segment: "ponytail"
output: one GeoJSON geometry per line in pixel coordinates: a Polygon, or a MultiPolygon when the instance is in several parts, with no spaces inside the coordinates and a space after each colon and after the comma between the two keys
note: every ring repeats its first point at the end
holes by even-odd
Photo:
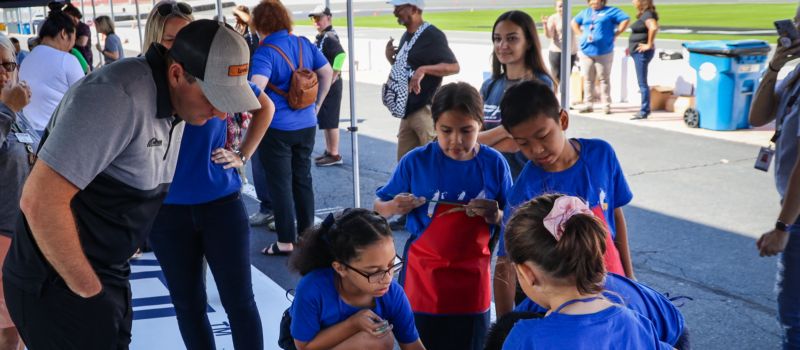
{"type": "Polygon", "coordinates": [[[329,214],[322,224],[307,231],[301,237],[297,249],[291,256],[289,260],[289,267],[304,276],[315,269],[330,267],[334,261],[348,263],[359,255],[360,250],[386,237],[392,238],[392,232],[386,220],[375,212],[364,209],[354,208],[356,209],[346,209],[339,215],[329,214]]]}
{"type": "Polygon", "coordinates": [[[50,10],[45,20],[40,27],[38,37],[40,38],[49,37],[53,38],[59,35],[62,30],[69,34],[76,32],[76,26],[71,17],[62,11],[64,3],[52,2],[47,5],[50,10]]]}
{"type": "Polygon", "coordinates": [[[506,249],[510,258],[514,263],[519,264],[530,261],[536,264],[554,278],[573,283],[581,294],[592,294],[602,291],[606,272],[604,261],[606,228],[604,224],[592,214],[576,214],[567,219],[563,226],[563,233],[558,240],[544,225],[544,220],[553,208],[555,201],[564,195],[556,194],[548,194],[536,198],[519,207],[506,225],[505,236],[506,249]]]}

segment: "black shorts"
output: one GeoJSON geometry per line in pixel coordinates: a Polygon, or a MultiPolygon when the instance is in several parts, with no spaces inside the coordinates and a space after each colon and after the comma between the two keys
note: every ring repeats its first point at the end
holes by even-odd
{"type": "Polygon", "coordinates": [[[337,129],[339,125],[343,85],[341,78],[338,78],[336,82],[332,84],[328,93],[323,103],[317,116],[319,128],[320,130],[327,129],[337,129]]]}
{"type": "Polygon", "coordinates": [[[104,283],[103,290],[98,296],[83,298],[70,291],[61,279],[46,283],[38,294],[33,294],[18,287],[12,282],[4,279],[4,291],[9,312],[22,338],[29,349],[127,349],[131,341],[132,313],[130,288],[104,283]]]}

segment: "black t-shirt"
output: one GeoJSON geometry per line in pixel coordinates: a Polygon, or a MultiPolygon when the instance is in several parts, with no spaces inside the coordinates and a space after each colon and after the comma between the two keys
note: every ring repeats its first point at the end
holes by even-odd
{"type": "Polygon", "coordinates": [[[630,26],[632,33],[629,38],[629,48],[631,53],[635,52],[635,50],[639,44],[647,44],[648,38],[648,30],[645,22],[649,19],[653,19],[657,21],[658,17],[651,11],[648,10],[643,12],[636,22],[635,22],[630,26]]]}
{"type": "Polygon", "coordinates": [[[331,66],[333,66],[335,57],[345,52],[341,44],[337,34],[333,29],[332,26],[328,26],[324,31],[316,36],[315,44],[320,50],[326,58],[331,66]]]}
{"type": "MultiPolygon", "coordinates": [[[[410,67],[415,70],[421,66],[432,65],[443,63],[457,63],[457,59],[449,47],[445,34],[440,30],[431,24],[419,37],[410,51],[408,57],[407,61],[410,67]]],[[[427,105],[431,104],[433,96],[441,84],[443,78],[431,75],[426,75],[421,82],[421,91],[419,95],[409,91],[409,96],[406,108],[406,117],[427,105]]],[[[412,38],[414,33],[405,32],[401,39],[398,47],[402,48],[404,44],[412,38]]]]}

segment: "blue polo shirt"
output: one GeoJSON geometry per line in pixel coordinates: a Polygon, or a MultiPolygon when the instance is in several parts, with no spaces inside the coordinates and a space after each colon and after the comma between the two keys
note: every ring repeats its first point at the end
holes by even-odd
{"type": "MultiPolygon", "coordinates": [[[[293,71],[281,54],[274,49],[266,45],[274,45],[281,49],[297,68],[299,60],[299,43],[302,43],[303,57],[303,67],[316,71],[326,65],[328,61],[316,46],[303,36],[299,41],[297,36],[289,34],[285,29],[271,34],[265,38],[253,54],[250,72],[250,78],[254,75],[261,75],[268,78],[269,82],[286,93],[289,89],[293,71]]],[[[273,102],[276,109],[270,128],[286,131],[298,130],[316,126],[317,122],[314,105],[298,110],[291,109],[284,97],[268,88],[264,88],[268,95],[273,102]]]]}
{"type": "MultiPolygon", "coordinates": [[[[616,274],[608,273],[606,278],[604,287],[606,291],[604,295],[612,301],[623,305],[640,314],[652,322],[659,340],[675,346],[683,331],[685,323],[682,314],[672,302],[659,292],[645,285],[616,274]]],[[[513,310],[517,312],[533,312],[546,313],[547,309],[540,306],[527,297],[513,310]]]]}
{"type": "MultiPolygon", "coordinates": [[[[174,177],[164,204],[189,205],[207,203],[240,190],[242,182],[235,168],[223,169],[224,164],[216,164],[211,159],[212,152],[216,149],[225,147],[227,136],[227,122],[217,118],[213,118],[201,126],[185,125],[183,137],[180,141],[180,149],[174,177]]],[[[255,84],[249,83],[256,97],[260,97],[261,91],[255,84]]]]}
{"type": "Polygon", "coordinates": [[[574,21],[580,26],[583,33],[579,39],[580,48],[583,53],[588,56],[598,56],[607,54],[613,51],[614,47],[614,36],[617,26],[622,22],[631,18],[618,8],[610,6],[606,6],[601,9],[596,11],[590,7],[583,10],[574,17],[574,21]],[[590,36],[592,40],[589,41],[590,36]]]}

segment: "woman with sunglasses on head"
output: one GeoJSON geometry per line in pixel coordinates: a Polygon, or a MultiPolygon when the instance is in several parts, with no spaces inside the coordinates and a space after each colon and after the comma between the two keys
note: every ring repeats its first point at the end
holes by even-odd
{"type": "Polygon", "coordinates": [[[22,110],[35,132],[42,135],[54,111],[69,87],[85,76],[84,72],[78,60],[70,52],[74,45],[76,34],[76,27],[72,19],[61,11],[62,4],[56,3],[51,3],[49,12],[39,31],[39,44],[33,49],[19,69],[20,80],[27,82],[32,90],[32,97],[30,103],[22,110]]]}
{"type": "Polygon", "coordinates": [[[580,69],[584,80],[583,84],[584,106],[578,111],[582,113],[593,112],[593,102],[596,96],[594,92],[595,84],[595,79],[599,79],[601,86],[601,102],[603,106],[603,113],[611,114],[610,77],[613,60],[614,40],[626,30],[630,20],[629,16],[618,8],[606,5],[606,0],[587,0],[589,7],[580,12],[572,19],[571,26],[578,37],[581,51],[579,58],[580,69]]]}
{"type": "MultiPolygon", "coordinates": [[[[239,149],[229,150],[224,148],[227,136],[227,123],[224,115],[208,120],[203,126],[185,125],[174,176],[165,200],[154,221],[150,235],[150,243],[164,273],[186,349],[216,349],[214,335],[206,312],[207,301],[203,264],[204,257],[214,277],[223,307],[230,323],[234,349],[264,349],[260,315],[254,300],[251,277],[249,229],[245,207],[240,193],[242,182],[236,171],[252,155],[269,125],[274,109],[272,103],[262,91],[250,84],[262,107],[254,113],[252,124],[239,149]]],[[[163,33],[145,33],[149,39],[160,37],[160,41],[152,44],[163,50],[171,48],[176,33],[190,22],[190,8],[186,4],[163,1],[151,11],[148,28],[162,28],[163,33]]]]}
{"type": "Polygon", "coordinates": [[[314,147],[318,113],[331,85],[333,71],[328,61],[319,49],[305,37],[298,37],[291,33],[293,26],[290,13],[279,0],[263,0],[252,10],[251,25],[263,40],[253,56],[250,72],[250,80],[266,92],[276,107],[274,119],[257,152],[266,174],[267,192],[271,198],[275,216],[275,225],[279,240],[262,249],[262,254],[269,256],[287,255],[293,250],[298,234],[312,226],[314,218],[314,197],[311,170],[311,153],[314,147]],[[295,70],[302,68],[311,70],[318,80],[316,99],[311,95],[306,104],[291,104],[288,97],[295,70]]]}
{"type": "Polygon", "coordinates": [[[145,51],[154,43],[159,43],[168,48],[172,46],[178,31],[194,19],[192,15],[193,10],[191,6],[183,2],[177,2],[173,0],[160,0],[152,9],[147,18],[143,42],[143,47],[145,51]]]}
{"type": "Polygon", "coordinates": [[[296,289],[295,297],[289,312],[291,319],[290,332],[297,350],[330,349],[352,349],[393,350],[395,338],[403,350],[424,350],[414,323],[414,318],[407,298],[402,288],[392,278],[400,269],[403,263],[397,258],[392,232],[386,220],[377,213],[363,209],[347,209],[339,215],[330,214],[320,226],[304,234],[290,260],[290,267],[303,275],[296,289]]]}
{"type": "Polygon", "coordinates": [[[23,186],[32,166],[33,157],[39,142],[39,138],[28,125],[27,121],[20,111],[30,101],[30,89],[24,84],[18,82],[15,49],[9,38],[0,33],[0,92],[0,151],[0,191],[3,195],[3,199],[0,203],[0,350],[16,350],[20,341],[17,330],[10,317],[6,305],[2,285],[2,267],[16,229],[17,220],[20,214],[19,202],[23,186]]]}

